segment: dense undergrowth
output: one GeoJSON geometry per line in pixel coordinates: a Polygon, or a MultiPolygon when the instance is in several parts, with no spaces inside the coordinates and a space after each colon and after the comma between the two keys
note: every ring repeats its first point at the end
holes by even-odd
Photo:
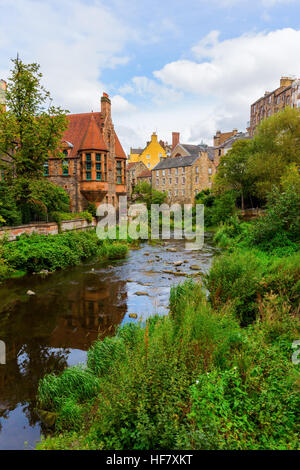
{"type": "Polygon", "coordinates": [[[291,361],[293,340],[299,338],[300,324],[295,311],[288,302],[279,302],[276,293],[263,296],[261,314],[249,327],[242,328],[230,305],[225,303],[214,309],[207,301],[200,285],[189,281],[172,290],[170,299],[171,313],[168,317],[152,317],[145,325],[131,323],[118,330],[117,335],[95,343],[89,352],[87,367],[78,366],[68,369],[59,376],[49,375],[40,382],[38,404],[42,409],[56,414],[55,435],[44,440],[38,445],[39,449],[206,449],[295,449],[299,446],[297,426],[299,415],[299,377],[296,366],[291,361]]]}
{"type": "Polygon", "coordinates": [[[37,445],[41,449],[299,449],[300,413],[300,366],[292,360],[294,341],[300,339],[300,260],[299,197],[288,191],[283,194],[270,196],[265,216],[251,223],[244,223],[233,217],[221,226],[215,236],[217,243],[225,248],[224,252],[216,257],[203,285],[188,281],[171,290],[169,316],[150,318],[145,324],[131,323],[117,330],[116,336],[96,342],[90,349],[86,366],[77,366],[66,370],[60,375],[48,375],[40,382],[38,394],[38,407],[55,421],[54,433],[37,445]],[[203,287],[209,290],[208,299],[203,287]]]}
{"type": "Polygon", "coordinates": [[[59,269],[63,269],[69,266],[77,265],[88,258],[97,257],[102,260],[109,259],[120,259],[125,257],[128,251],[128,245],[124,242],[104,240],[104,241],[98,239],[95,229],[81,232],[77,231],[67,232],[61,234],[48,236],[35,234],[29,236],[25,235],[20,236],[17,241],[13,242],[2,241],[0,245],[0,280],[10,277],[17,271],[21,271],[31,273],[43,270],[54,271],[59,269]]]}

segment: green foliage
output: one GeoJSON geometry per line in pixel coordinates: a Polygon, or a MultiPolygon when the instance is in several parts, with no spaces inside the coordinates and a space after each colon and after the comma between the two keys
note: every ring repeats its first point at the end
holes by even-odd
{"type": "Polygon", "coordinates": [[[206,189],[197,194],[196,199],[196,204],[204,204],[204,216],[205,226],[209,227],[212,226],[217,225],[225,221],[234,215],[236,211],[236,198],[233,192],[229,191],[222,194],[217,195],[213,195],[209,189],[206,189]]]}
{"type": "Polygon", "coordinates": [[[117,241],[113,242],[112,242],[108,240],[104,240],[99,250],[99,253],[100,257],[113,260],[125,258],[128,252],[128,246],[125,244],[117,241]]]}
{"type": "Polygon", "coordinates": [[[251,140],[238,140],[233,145],[231,150],[221,158],[218,168],[214,183],[214,190],[218,192],[225,193],[223,192],[233,190],[236,196],[240,196],[241,200],[241,208],[244,209],[244,202],[245,198],[254,193],[254,189],[255,177],[249,172],[249,162],[253,153],[253,144],[251,140]]]}
{"type": "Polygon", "coordinates": [[[137,184],[134,189],[133,193],[136,197],[136,201],[141,203],[145,203],[147,205],[147,209],[150,210],[151,208],[151,204],[156,204],[160,205],[164,203],[166,201],[167,195],[165,192],[161,192],[157,190],[153,189],[151,184],[147,182],[144,182],[137,184]]]}
{"type": "Polygon", "coordinates": [[[284,192],[280,192],[276,187],[269,193],[267,207],[266,215],[255,221],[253,225],[253,229],[250,233],[249,238],[249,245],[258,246],[262,249],[270,252],[278,247],[283,247],[300,241],[300,192],[297,192],[294,185],[289,185],[284,192]]]}
{"type": "Polygon", "coordinates": [[[59,230],[60,233],[61,231],[61,225],[63,221],[73,220],[80,219],[85,219],[88,223],[92,223],[93,219],[93,217],[91,213],[87,211],[79,212],[81,213],[77,213],[61,212],[55,211],[50,214],[50,219],[56,222],[58,226],[59,230]]]}
{"type": "MultiPolygon", "coordinates": [[[[39,65],[35,63],[26,65],[17,57],[13,61],[13,67],[8,83],[6,94],[7,111],[0,112],[0,154],[6,156],[13,162],[15,175],[24,178],[39,178],[43,173],[43,163],[51,156],[57,156],[63,133],[67,126],[67,119],[63,109],[52,106],[50,95],[41,84],[42,76],[39,70],[39,65]]],[[[28,198],[25,190],[22,198],[28,198]]],[[[5,168],[8,173],[9,169],[6,164],[5,168]]]]}
{"type": "Polygon", "coordinates": [[[93,203],[89,203],[87,208],[87,212],[88,212],[93,216],[91,217],[96,217],[97,209],[96,205],[93,203]]]}
{"type": "MultiPolygon", "coordinates": [[[[126,325],[118,330],[116,337],[96,342],[88,353],[88,366],[84,373],[93,374],[99,385],[95,397],[81,392],[85,380],[80,380],[83,372],[79,370],[79,392],[74,392],[78,385],[66,382],[66,371],[59,377],[42,379],[39,387],[40,403],[49,410],[57,412],[56,434],[43,441],[38,447],[42,449],[60,449],[64,448],[87,449],[258,449],[294,449],[298,448],[297,417],[299,406],[299,394],[296,387],[295,368],[291,361],[291,342],[300,333],[300,324],[274,295],[264,299],[261,318],[248,328],[241,328],[227,307],[213,310],[207,302],[200,286],[190,281],[172,289],[170,302],[171,314],[166,317],[154,317],[142,325],[137,323],[126,325]],[[86,425],[78,427],[79,416],[86,425]]],[[[70,376],[78,374],[77,368],[70,368],[70,376]]]]}
{"type": "Polygon", "coordinates": [[[12,186],[4,181],[0,181],[0,225],[14,226],[22,224],[22,216],[20,211],[17,206],[14,191],[12,186]]]}

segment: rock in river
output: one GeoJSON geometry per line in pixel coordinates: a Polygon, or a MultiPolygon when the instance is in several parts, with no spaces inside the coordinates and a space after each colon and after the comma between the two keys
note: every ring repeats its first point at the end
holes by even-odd
{"type": "Polygon", "coordinates": [[[142,291],[135,292],[135,295],[140,296],[149,296],[149,294],[147,292],[143,291],[142,291]]]}
{"type": "Polygon", "coordinates": [[[195,270],[200,271],[201,270],[201,266],[197,265],[191,265],[190,268],[191,270],[195,270]]]}
{"type": "Polygon", "coordinates": [[[32,296],[33,296],[37,294],[33,291],[31,290],[28,290],[27,293],[27,295],[32,296]]]}

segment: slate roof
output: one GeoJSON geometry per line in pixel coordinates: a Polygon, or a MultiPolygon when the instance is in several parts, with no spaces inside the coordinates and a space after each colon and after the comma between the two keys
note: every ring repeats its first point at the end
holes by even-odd
{"type": "Polygon", "coordinates": [[[186,156],[182,156],[171,158],[165,158],[156,165],[152,170],[152,171],[160,169],[165,169],[183,167],[192,166],[195,161],[199,158],[199,157],[198,153],[197,155],[186,156]]]}
{"type": "Polygon", "coordinates": [[[194,156],[199,155],[199,152],[207,152],[208,156],[208,158],[212,161],[214,161],[214,152],[215,148],[213,147],[208,147],[210,146],[204,144],[194,145],[184,144],[180,144],[190,155],[194,156]]]}
{"type": "Polygon", "coordinates": [[[137,149],[131,148],[131,153],[134,154],[142,154],[143,150],[144,149],[139,148],[137,149]]]}
{"type": "Polygon", "coordinates": [[[234,142],[238,140],[243,140],[252,139],[252,137],[245,133],[241,132],[233,136],[225,141],[220,145],[216,148],[226,148],[230,147],[231,148],[234,142]]]}

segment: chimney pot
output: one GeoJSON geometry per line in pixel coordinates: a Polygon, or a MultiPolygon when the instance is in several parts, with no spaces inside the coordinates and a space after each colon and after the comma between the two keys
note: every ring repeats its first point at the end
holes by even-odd
{"type": "Polygon", "coordinates": [[[172,132],[172,151],[176,146],[177,144],[178,146],[180,139],[180,133],[178,132],[172,132]]]}

